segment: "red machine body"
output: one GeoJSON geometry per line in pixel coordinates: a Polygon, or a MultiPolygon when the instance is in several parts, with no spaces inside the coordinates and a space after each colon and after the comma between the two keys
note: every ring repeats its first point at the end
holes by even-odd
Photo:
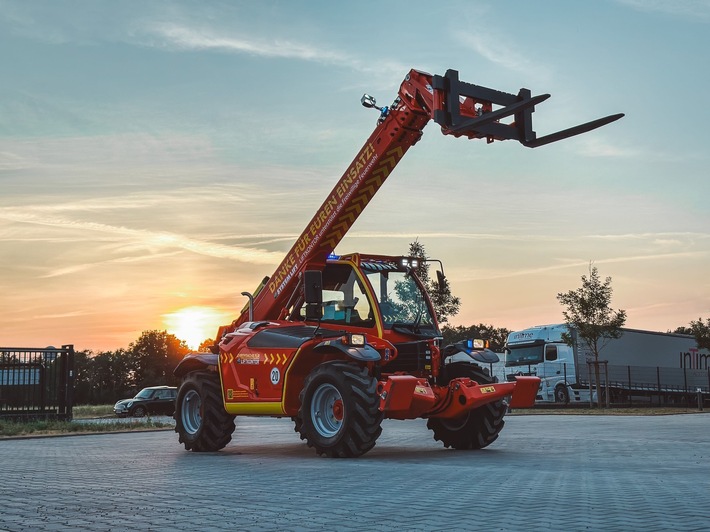
{"type": "Polygon", "coordinates": [[[440,346],[441,335],[432,303],[417,274],[417,258],[355,254],[335,258],[332,252],[410,147],[421,138],[423,128],[433,119],[445,134],[485,140],[516,140],[531,148],[594,129],[622,117],[614,115],[538,139],[532,128],[532,111],[547,95],[532,97],[526,88],[514,95],[459,81],[457,71],[449,70],[444,77],[411,70],[407,75],[392,106],[379,108],[367,94],[362,104],[381,110],[376,128],[271,276],[264,279],[239,317],[229,325],[220,328],[212,355],[197,353],[186,356],[174,373],[185,378],[176,406],[176,430],[188,450],[217,450],[230,441],[236,415],[291,416],[302,439],[327,456],[358,456],[373,447],[383,418],[407,419],[425,417],[438,440],[448,447],[481,449],[497,438],[508,404],[518,407],[532,406],[540,379],[524,376],[512,382],[499,383],[490,378],[483,363],[490,354],[483,346],[469,349],[440,346]]]}

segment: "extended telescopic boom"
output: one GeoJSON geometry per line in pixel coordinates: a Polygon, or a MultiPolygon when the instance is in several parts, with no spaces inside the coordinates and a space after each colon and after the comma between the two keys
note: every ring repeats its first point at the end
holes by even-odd
{"type": "Polygon", "coordinates": [[[550,97],[546,94],[533,97],[528,89],[520,89],[517,95],[459,81],[457,71],[449,70],[442,76],[411,70],[401,85],[396,99],[390,107],[377,107],[374,98],[364,95],[362,101],[363,105],[379,109],[381,113],[376,128],[294,244],[272,276],[264,280],[254,296],[253,301],[231,325],[220,329],[219,336],[246,321],[258,321],[278,318],[303,271],[322,266],[404,155],[421,137],[423,129],[431,119],[439,124],[443,134],[472,139],[486,139],[489,143],[498,140],[516,140],[528,147],[537,147],[598,128],[621,118],[623,114],[612,115],[539,138],[532,128],[532,114],[536,105],[550,97]],[[511,121],[505,124],[502,120],[510,117],[511,121]]]}

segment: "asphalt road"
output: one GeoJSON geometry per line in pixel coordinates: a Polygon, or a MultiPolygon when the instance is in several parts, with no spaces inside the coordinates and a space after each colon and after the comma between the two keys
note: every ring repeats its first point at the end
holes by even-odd
{"type": "Polygon", "coordinates": [[[386,421],[376,448],[359,459],[321,459],[298,438],[289,419],[238,418],[235,439],[221,452],[200,454],[183,451],[173,431],[142,432],[0,441],[0,530],[408,530],[710,530],[710,413],[667,416],[510,416],[500,438],[486,450],[469,452],[446,450],[433,440],[424,421],[386,421]]]}

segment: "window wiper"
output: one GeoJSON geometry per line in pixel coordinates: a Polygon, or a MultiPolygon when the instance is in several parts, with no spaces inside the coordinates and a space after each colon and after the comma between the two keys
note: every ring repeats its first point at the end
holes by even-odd
{"type": "Polygon", "coordinates": [[[415,333],[420,334],[420,331],[419,326],[421,322],[423,315],[423,309],[424,308],[420,307],[416,314],[414,322],[412,325],[412,329],[415,333]]]}
{"type": "Polygon", "coordinates": [[[432,338],[437,336],[437,333],[433,331],[431,332],[422,331],[420,328],[413,323],[396,322],[392,322],[390,325],[393,330],[401,333],[406,334],[420,338],[432,338]]]}

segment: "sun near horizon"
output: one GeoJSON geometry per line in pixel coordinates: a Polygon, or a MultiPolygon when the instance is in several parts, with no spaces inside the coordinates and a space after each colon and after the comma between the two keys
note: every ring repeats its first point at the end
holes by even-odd
{"type": "Polygon", "coordinates": [[[207,339],[215,337],[219,327],[229,322],[233,319],[229,313],[210,307],[192,306],[179,309],[163,315],[163,323],[167,332],[174,335],[179,339],[184,341],[190,349],[197,350],[202,342],[207,339]]]}

